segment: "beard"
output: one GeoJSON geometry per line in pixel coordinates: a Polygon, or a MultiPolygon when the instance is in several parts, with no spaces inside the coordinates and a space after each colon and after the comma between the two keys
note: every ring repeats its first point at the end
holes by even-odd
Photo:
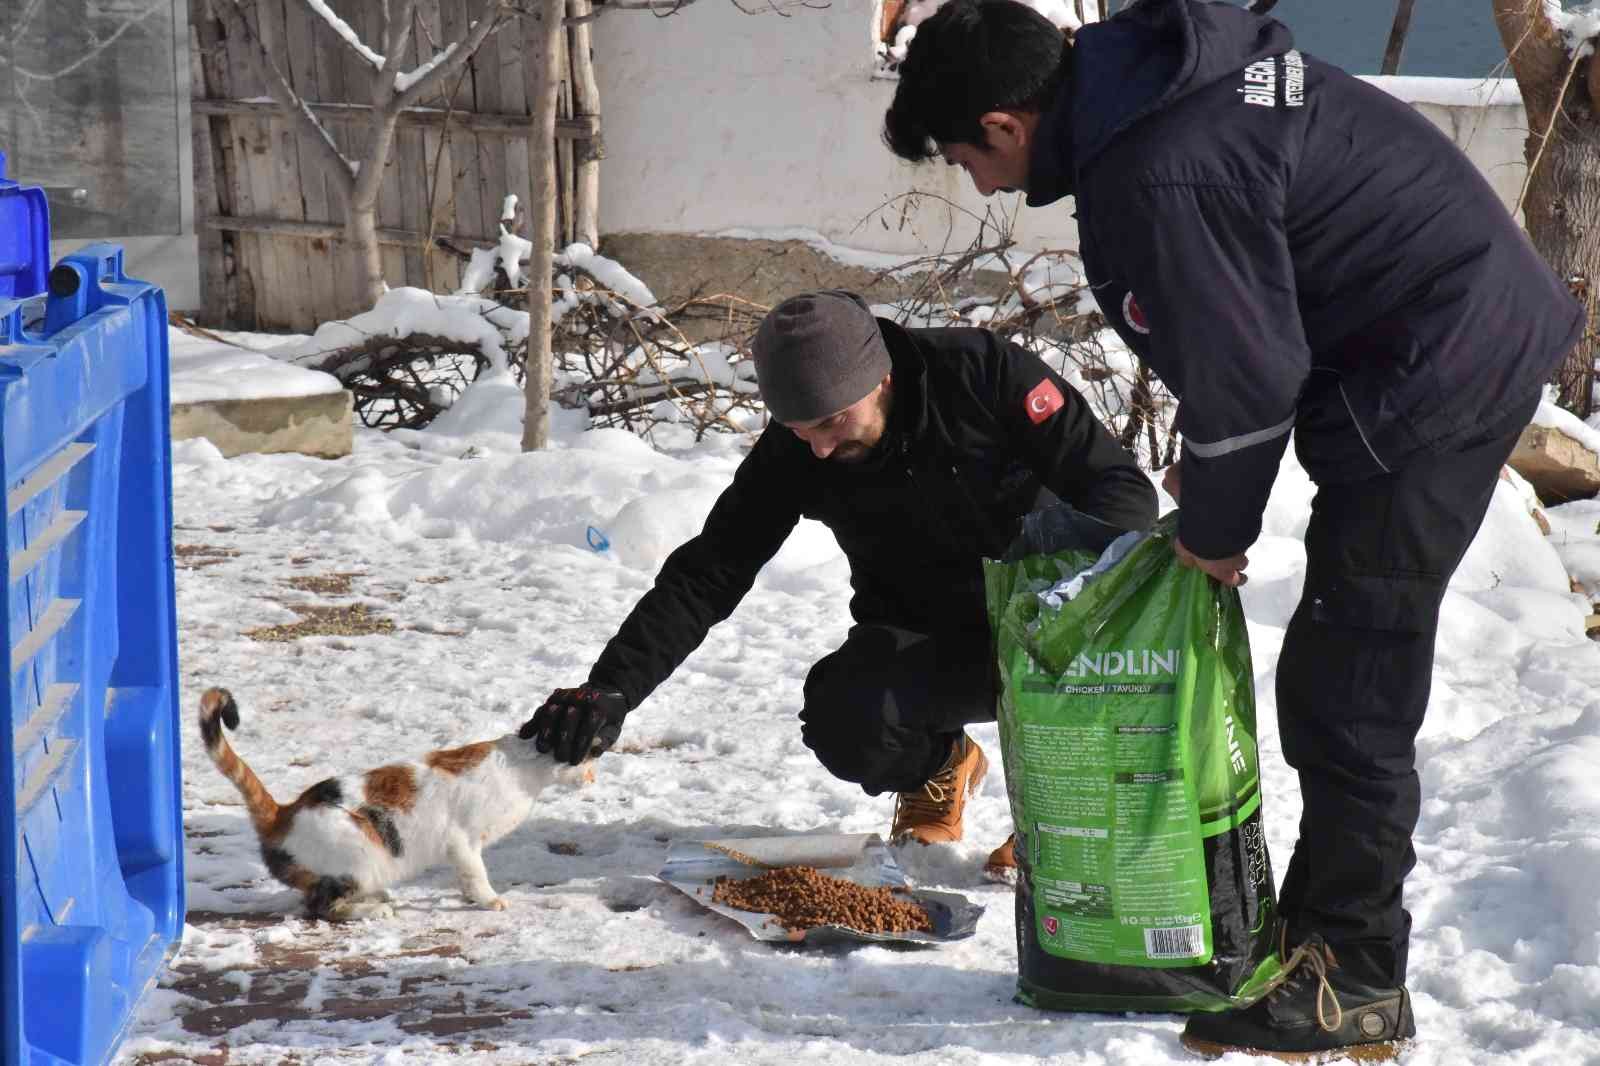
{"type": "Polygon", "coordinates": [[[829,461],[847,464],[858,464],[864,462],[873,455],[875,448],[858,442],[849,442],[837,446],[829,457],[829,461]]]}

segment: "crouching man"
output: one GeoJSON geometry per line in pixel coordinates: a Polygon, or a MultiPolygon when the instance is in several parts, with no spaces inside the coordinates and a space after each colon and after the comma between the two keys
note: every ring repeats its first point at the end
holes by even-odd
{"type": "MultiPolygon", "coordinates": [[[[584,685],[556,690],[520,731],[570,763],[616,742],[624,721],[733,610],[803,516],[832,530],[851,567],[853,624],[842,646],[811,667],[799,716],[803,740],[829,772],[871,794],[897,793],[890,839],[928,844],[961,840],[964,803],[984,777],[988,761],[963,726],[996,718],[996,690],[980,560],[1005,554],[1028,513],[1042,506],[1069,505],[1084,546],[1098,547],[1155,519],[1155,491],[1130,454],[1116,443],[1079,395],[1035,355],[978,328],[907,329],[878,318],[852,293],[825,291],[788,298],[765,318],[752,345],[757,376],[771,421],[712,509],[701,533],[675,550],[593,666],[584,685]]],[[[1008,840],[990,859],[991,875],[1004,877],[1014,862],[1008,840]]]]}

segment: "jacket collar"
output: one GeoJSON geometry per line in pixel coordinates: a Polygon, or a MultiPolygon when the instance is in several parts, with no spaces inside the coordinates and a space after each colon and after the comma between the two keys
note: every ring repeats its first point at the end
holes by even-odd
{"type": "Polygon", "coordinates": [[[1230,5],[1190,0],[1142,0],[1105,22],[1088,24],[1076,34],[1073,49],[1073,77],[1064,83],[1053,105],[1041,120],[1030,164],[1027,204],[1041,207],[1076,191],[1079,175],[1121,132],[1193,91],[1231,75],[1262,57],[1281,54],[1293,47],[1293,39],[1283,24],[1230,5]]]}
{"type": "Polygon", "coordinates": [[[910,331],[891,320],[880,318],[878,322],[891,358],[893,403],[886,436],[893,438],[889,443],[896,446],[910,446],[922,438],[927,431],[930,421],[926,356],[910,331]]]}

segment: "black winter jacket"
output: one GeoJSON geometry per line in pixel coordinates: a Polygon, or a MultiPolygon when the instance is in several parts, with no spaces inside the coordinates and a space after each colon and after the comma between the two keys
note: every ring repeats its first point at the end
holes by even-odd
{"type": "Polygon", "coordinates": [[[1106,22],[1085,27],[1074,44],[1074,77],[1044,118],[1030,163],[1028,202],[1040,206],[1075,192],[1083,261],[1098,302],[1120,335],[1180,399],[1185,502],[1179,536],[1200,557],[1222,558],[1243,550],[1259,535],[1263,510],[1291,429],[1302,464],[1319,482],[1356,480],[1399,468],[1420,454],[1458,449],[1516,428],[1501,424],[1532,395],[1580,335],[1583,312],[1465,156],[1414,108],[1298,50],[1284,25],[1230,5],[1192,0],[1144,0],[1106,22]]]}
{"type": "Polygon", "coordinates": [[[709,514],[701,533],[676,549],[592,668],[589,682],[620,690],[634,708],[700,644],[711,627],[731,613],[802,516],[818,520],[832,530],[851,566],[853,618],[860,623],[885,623],[927,633],[970,633],[975,640],[988,639],[980,559],[1002,555],[1018,531],[1021,517],[1052,494],[1118,530],[1146,528],[1155,518],[1155,491],[1134,460],[1106,431],[1081,396],[1033,354],[980,329],[906,329],[880,319],[893,364],[893,405],[884,439],[869,459],[857,465],[816,459],[806,444],[777,422],[768,425],[709,514]]]}

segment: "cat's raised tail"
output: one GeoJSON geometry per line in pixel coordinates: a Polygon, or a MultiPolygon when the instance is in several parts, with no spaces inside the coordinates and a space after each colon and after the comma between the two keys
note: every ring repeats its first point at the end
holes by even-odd
{"type": "Polygon", "coordinates": [[[239,723],[239,710],[231,693],[226,689],[214,687],[206,691],[201,698],[199,714],[200,731],[208,753],[214,764],[236,787],[244,800],[258,834],[265,836],[276,826],[281,808],[251,768],[232,748],[222,728],[236,729],[239,723]]]}

